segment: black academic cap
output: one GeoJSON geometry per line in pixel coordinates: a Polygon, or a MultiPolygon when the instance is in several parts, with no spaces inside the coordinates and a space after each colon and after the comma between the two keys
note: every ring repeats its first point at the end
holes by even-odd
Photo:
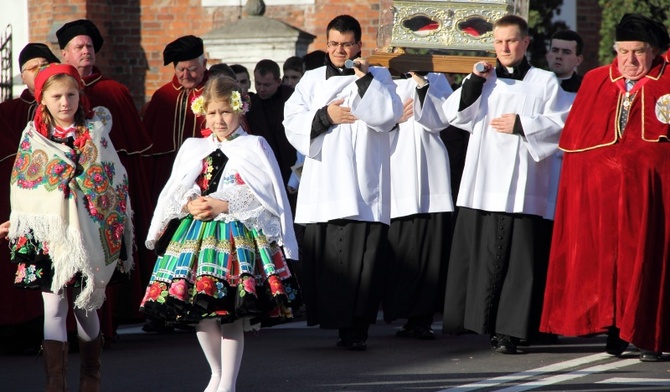
{"type": "Polygon", "coordinates": [[[616,41],[639,41],[648,43],[662,51],[666,50],[670,43],[670,38],[667,29],[664,24],[658,21],[640,14],[629,13],[624,15],[619,23],[616,27],[616,41]]]}
{"type": "Polygon", "coordinates": [[[22,69],[24,64],[30,60],[36,58],[42,58],[46,59],[50,63],[60,63],[59,59],[55,56],[48,46],[42,43],[29,43],[20,51],[18,59],[19,65],[19,69],[22,69]]]}
{"type": "Polygon", "coordinates": [[[179,38],[167,45],[163,52],[164,64],[165,65],[172,63],[176,63],[180,61],[187,61],[200,57],[204,52],[203,40],[200,38],[192,35],[188,35],[179,38]]]}
{"type": "Polygon", "coordinates": [[[93,43],[94,49],[96,53],[99,51],[104,41],[97,27],[90,20],[84,19],[69,22],[63,25],[56,33],[60,49],[64,49],[67,44],[76,36],[85,35],[90,37],[93,43]]]}

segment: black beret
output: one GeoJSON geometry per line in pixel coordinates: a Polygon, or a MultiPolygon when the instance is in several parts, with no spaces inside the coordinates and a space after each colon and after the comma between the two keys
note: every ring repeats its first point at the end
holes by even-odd
{"type": "Polygon", "coordinates": [[[63,25],[56,33],[60,49],[64,49],[69,42],[76,36],[85,35],[90,37],[93,43],[94,49],[96,53],[99,51],[104,41],[97,27],[90,20],[84,19],[69,22],[63,25]]]}
{"type": "Polygon", "coordinates": [[[18,59],[19,65],[19,69],[22,69],[25,63],[32,59],[37,58],[42,58],[46,59],[50,63],[60,63],[59,59],[55,56],[48,46],[42,43],[29,43],[20,51],[18,59]]]}
{"type": "Polygon", "coordinates": [[[663,51],[667,49],[670,43],[670,38],[667,29],[664,24],[658,21],[640,14],[625,14],[619,23],[616,27],[616,41],[638,41],[645,42],[663,51]]]}
{"type": "Polygon", "coordinates": [[[167,45],[163,52],[164,65],[167,65],[171,63],[176,63],[180,61],[187,61],[200,57],[204,52],[203,40],[200,38],[192,35],[188,35],[179,38],[167,45]]]}

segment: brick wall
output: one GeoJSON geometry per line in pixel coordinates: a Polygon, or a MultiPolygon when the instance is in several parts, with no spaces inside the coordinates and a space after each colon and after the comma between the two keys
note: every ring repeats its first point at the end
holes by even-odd
{"type": "Polygon", "coordinates": [[[162,52],[166,44],[179,36],[189,34],[201,35],[212,29],[211,17],[207,11],[200,6],[200,0],[178,1],[180,0],[164,1],[143,0],[139,2],[130,0],[116,0],[112,2],[104,0],[56,0],[46,4],[39,0],[29,0],[30,42],[51,42],[52,50],[60,56],[60,51],[53,35],[56,29],[68,21],[84,18],[92,20],[100,30],[105,40],[103,46],[96,56],[96,63],[104,75],[125,84],[130,90],[138,107],[142,105],[158,87],[170,80],[174,70],[169,66],[162,67],[162,52]]]}
{"type": "MultiPolygon", "coordinates": [[[[213,29],[224,25],[244,15],[243,7],[224,7],[202,8],[200,0],[116,0],[112,2],[104,0],[55,0],[46,4],[40,0],[29,0],[30,42],[48,42],[51,34],[65,22],[82,18],[91,19],[98,27],[106,41],[97,56],[97,65],[105,76],[112,78],[128,86],[138,107],[148,100],[156,89],[170,80],[173,74],[172,67],[162,65],[162,52],[166,44],[180,36],[190,34],[201,36],[213,29]]],[[[277,19],[317,36],[309,51],[325,48],[325,30],[327,22],[337,15],[345,13],[355,16],[363,27],[363,56],[369,56],[375,49],[379,10],[377,1],[354,2],[347,0],[317,0],[316,4],[307,6],[281,6],[267,7],[265,16],[277,19]]],[[[56,42],[52,42],[52,48],[59,56],[60,52],[56,42]]]]}
{"type": "Polygon", "coordinates": [[[582,64],[579,68],[579,72],[583,74],[590,70],[599,66],[598,54],[600,38],[600,29],[602,9],[600,7],[597,0],[578,0],[576,13],[577,17],[577,31],[582,37],[585,43],[584,52],[584,60],[582,64]]]}
{"type": "MultiPolygon", "coordinates": [[[[65,22],[86,17],[96,23],[106,41],[97,57],[97,64],[103,74],[128,86],[138,107],[148,100],[156,89],[170,80],[173,74],[173,67],[162,65],[162,52],[166,44],[178,37],[188,34],[201,36],[212,30],[245,15],[242,7],[201,7],[201,0],[139,0],[55,0],[48,2],[29,0],[30,42],[48,42],[49,34],[65,22]]],[[[379,1],[371,0],[356,1],[346,0],[316,0],[315,5],[287,6],[267,6],[265,15],[301,29],[317,37],[308,50],[325,50],[325,29],[328,21],[339,14],[350,14],[359,20],[363,29],[363,56],[370,56],[375,49],[379,14],[379,1]]],[[[599,41],[600,15],[601,11],[596,0],[577,1],[577,29],[587,42],[584,55],[585,59],[580,71],[584,72],[598,66],[597,47],[588,43],[599,41]]],[[[60,53],[55,42],[52,47],[55,53],[60,53]]]]}

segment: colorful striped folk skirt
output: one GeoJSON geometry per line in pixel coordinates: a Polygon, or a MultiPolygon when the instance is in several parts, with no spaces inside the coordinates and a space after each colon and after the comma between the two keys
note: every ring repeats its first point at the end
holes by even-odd
{"type": "Polygon", "coordinates": [[[170,242],[164,255],[158,258],[140,308],[150,318],[161,319],[167,322],[196,323],[205,318],[219,318],[223,322],[231,322],[239,318],[250,318],[251,324],[262,322],[270,325],[292,317],[292,308],[297,309],[301,304],[299,289],[280,248],[275,242],[269,243],[262,231],[248,228],[240,222],[206,221],[195,220],[190,215],[182,219],[170,242]]]}

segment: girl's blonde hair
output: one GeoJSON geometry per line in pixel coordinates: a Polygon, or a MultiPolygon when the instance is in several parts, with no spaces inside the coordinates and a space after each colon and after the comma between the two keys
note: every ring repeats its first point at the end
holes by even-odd
{"type": "Polygon", "coordinates": [[[227,101],[231,107],[236,108],[238,103],[235,102],[235,97],[241,99],[243,107],[235,112],[244,113],[248,110],[248,96],[243,96],[242,91],[236,80],[224,75],[216,75],[210,77],[206,83],[202,94],[204,109],[213,101],[227,101]],[[238,94],[234,94],[235,91],[238,94]]]}
{"type": "MultiPolygon", "coordinates": [[[[50,77],[45,82],[42,88],[42,98],[45,92],[52,86],[59,83],[70,83],[79,91],[79,98],[77,111],[75,113],[74,120],[75,126],[78,131],[83,131],[86,127],[86,117],[82,103],[82,97],[84,93],[81,89],[78,81],[68,74],[61,73],[55,74],[50,77]]],[[[56,125],[56,121],[45,105],[40,105],[37,110],[42,111],[41,119],[48,129],[50,129],[56,125]]]]}

